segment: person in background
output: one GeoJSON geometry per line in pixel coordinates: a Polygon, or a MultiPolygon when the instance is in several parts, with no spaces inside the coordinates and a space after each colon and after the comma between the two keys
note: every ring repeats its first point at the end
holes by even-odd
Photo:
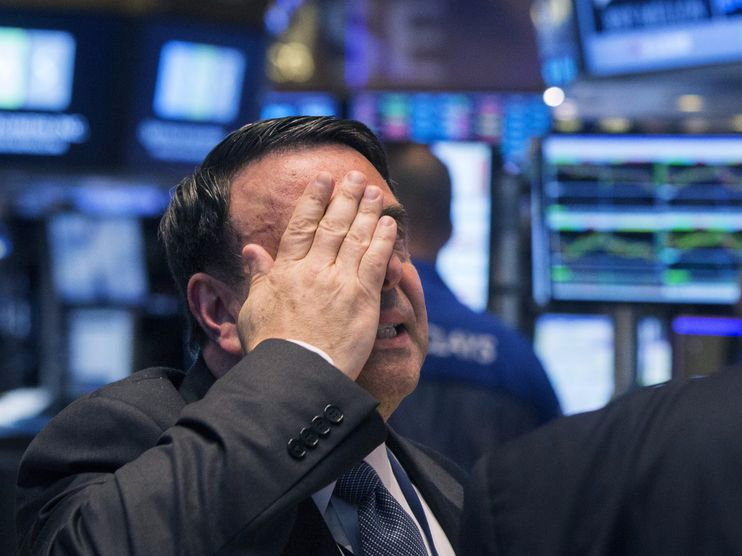
{"type": "Polygon", "coordinates": [[[187,371],[151,367],[74,402],[53,419],[29,446],[20,467],[17,495],[17,526],[21,554],[186,555],[228,554],[313,555],[363,554],[452,555],[463,501],[462,473],[453,463],[396,435],[385,423],[401,401],[415,387],[428,342],[427,322],[421,283],[407,253],[404,213],[389,184],[385,154],[376,137],[362,123],[323,117],[292,117],[249,124],[227,136],[206,158],[196,172],[178,185],[159,227],[170,266],[187,308],[197,362],[187,371]]]}
{"type": "Polygon", "coordinates": [[[409,225],[408,243],[410,254],[422,280],[429,322],[430,347],[422,369],[420,383],[415,392],[403,401],[390,422],[404,435],[437,449],[467,469],[491,447],[515,438],[560,415],[560,405],[553,388],[529,341],[521,334],[490,313],[477,313],[459,301],[436,270],[437,256],[452,235],[451,209],[452,187],[448,170],[427,145],[408,143],[386,145],[391,176],[395,183],[398,198],[407,210],[409,225]]]}
{"type": "Polygon", "coordinates": [[[622,395],[600,410],[563,417],[489,453],[476,464],[467,488],[459,556],[593,555],[600,556],[742,556],[742,402],[742,367],[737,365],[705,377],[673,380],[622,395]]]}

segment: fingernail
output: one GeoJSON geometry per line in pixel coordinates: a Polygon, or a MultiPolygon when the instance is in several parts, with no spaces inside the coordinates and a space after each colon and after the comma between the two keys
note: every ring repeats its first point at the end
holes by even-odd
{"type": "Polygon", "coordinates": [[[365,182],[365,175],[358,171],[350,171],[347,176],[347,179],[357,184],[361,184],[365,182]]]}
{"type": "Polygon", "coordinates": [[[381,191],[378,187],[374,186],[369,186],[365,189],[363,197],[367,200],[374,200],[381,196],[381,191]]]}
{"type": "Polygon", "coordinates": [[[395,222],[394,218],[390,216],[386,215],[385,215],[381,217],[379,221],[380,225],[385,226],[391,226],[396,223],[395,222]]]}
{"type": "Polygon", "coordinates": [[[332,175],[328,172],[323,171],[319,173],[315,179],[316,183],[320,184],[324,186],[331,186],[333,180],[332,175]]]}

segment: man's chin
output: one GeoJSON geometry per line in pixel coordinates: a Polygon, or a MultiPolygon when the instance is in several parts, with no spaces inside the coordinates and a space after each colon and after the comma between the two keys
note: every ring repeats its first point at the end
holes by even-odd
{"type": "Polygon", "coordinates": [[[376,361],[370,360],[361,372],[356,382],[366,390],[376,399],[380,402],[379,411],[385,419],[394,411],[401,401],[416,388],[419,378],[419,365],[412,365],[392,366],[372,364],[376,361]]]}

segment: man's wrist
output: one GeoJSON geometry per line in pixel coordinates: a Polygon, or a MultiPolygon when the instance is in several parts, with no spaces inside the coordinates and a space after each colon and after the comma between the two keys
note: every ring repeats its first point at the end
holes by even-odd
{"type": "Polygon", "coordinates": [[[300,346],[319,355],[324,359],[330,364],[334,366],[335,364],[332,358],[325,352],[321,349],[313,345],[303,341],[289,338],[287,340],[300,346]]]}

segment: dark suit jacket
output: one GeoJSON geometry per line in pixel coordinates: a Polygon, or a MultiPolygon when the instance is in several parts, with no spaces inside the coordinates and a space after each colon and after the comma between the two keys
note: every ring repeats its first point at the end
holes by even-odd
{"type": "Polygon", "coordinates": [[[602,410],[560,419],[498,450],[476,466],[467,496],[462,535],[463,555],[666,556],[721,556],[742,555],[742,368],[732,368],[714,376],[643,389],[612,402],[602,410]]]}
{"type": "Polygon", "coordinates": [[[377,402],[369,394],[320,357],[290,342],[265,341],[216,383],[201,361],[187,373],[163,368],[146,369],[69,405],[31,443],[19,469],[17,526],[22,554],[185,555],[231,554],[252,555],[338,555],[338,550],[310,496],[359,460],[385,439],[425,498],[451,540],[455,543],[463,492],[456,468],[389,431],[375,409],[377,402]],[[340,408],[344,418],[301,459],[291,457],[286,444],[330,404],[340,408]]]}
{"type": "Polygon", "coordinates": [[[392,427],[407,438],[415,440],[443,454],[454,461],[465,470],[470,471],[476,461],[495,447],[531,431],[540,424],[531,405],[509,395],[504,391],[485,387],[476,383],[423,377],[414,392],[406,397],[388,421],[392,427]]]}

